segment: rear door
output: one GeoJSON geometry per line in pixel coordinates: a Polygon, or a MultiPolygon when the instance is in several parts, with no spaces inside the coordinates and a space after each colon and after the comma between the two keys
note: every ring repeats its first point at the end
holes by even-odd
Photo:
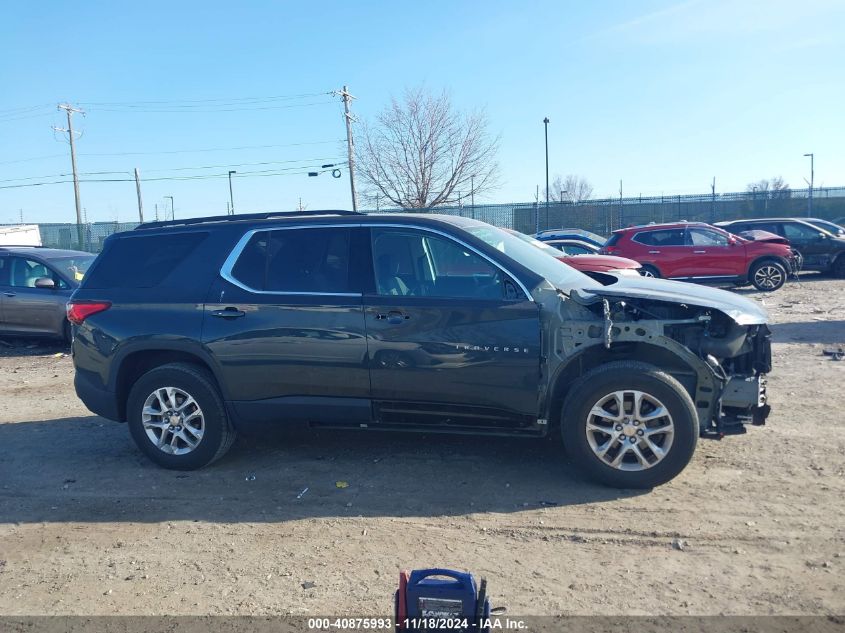
{"type": "Polygon", "coordinates": [[[361,291],[357,279],[353,242],[356,229],[345,226],[312,226],[249,231],[244,235],[224,265],[219,279],[214,283],[204,308],[203,342],[216,358],[231,401],[242,418],[253,420],[280,420],[297,418],[356,421],[370,419],[369,382],[361,291]]]}
{"type": "Polygon", "coordinates": [[[379,422],[397,424],[429,424],[441,426],[513,427],[526,424],[536,418],[540,369],[540,332],[538,307],[506,272],[467,245],[450,236],[425,229],[394,227],[371,228],[372,285],[363,298],[369,348],[371,390],[379,422]]]}
{"type": "Polygon", "coordinates": [[[691,249],[685,245],[685,228],[662,229],[641,231],[633,236],[632,241],[637,243],[637,261],[644,264],[650,264],[657,267],[663,277],[679,277],[688,276],[694,268],[691,249]]]}

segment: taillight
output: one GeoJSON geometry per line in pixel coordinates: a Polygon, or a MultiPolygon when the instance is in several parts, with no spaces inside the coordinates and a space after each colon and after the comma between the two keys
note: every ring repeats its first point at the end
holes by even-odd
{"type": "Polygon", "coordinates": [[[70,322],[74,324],[79,325],[88,317],[92,315],[106,310],[111,306],[111,302],[105,301],[89,301],[80,300],[68,302],[66,309],[67,313],[67,317],[70,322]]]}

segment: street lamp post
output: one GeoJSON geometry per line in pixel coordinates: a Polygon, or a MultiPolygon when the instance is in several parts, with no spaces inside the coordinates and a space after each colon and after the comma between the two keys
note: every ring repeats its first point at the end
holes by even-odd
{"type": "Polygon", "coordinates": [[[471,190],[470,194],[471,198],[472,218],[475,219],[475,215],[474,192],[474,175],[475,174],[471,175],[471,190]]]}
{"type": "Polygon", "coordinates": [[[545,117],[543,120],[544,125],[545,147],[545,181],[546,193],[545,197],[546,219],[546,228],[548,228],[549,218],[549,197],[550,193],[549,188],[549,169],[548,146],[548,130],[549,118],[545,117]]]}
{"type": "Polygon", "coordinates": [[[229,184],[230,194],[230,211],[231,215],[234,215],[234,203],[233,198],[232,179],[232,175],[237,173],[236,171],[230,170],[228,173],[229,184]]]}
{"type": "Polygon", "coordinates": [[[164,196],[165,199],[170,199],[171,203],[171,219],[175,221],[175,208],[174,197],[172,196],[164,196]]]}
{"type": "Polygon", "coordinates": [[[807,214],[808,217],[812,217],[813,198],[814,178],[814,153],[806,153],[803,157],[809,157],[811,165],[811,177],[809,183],[808,209],[807,214]]]}

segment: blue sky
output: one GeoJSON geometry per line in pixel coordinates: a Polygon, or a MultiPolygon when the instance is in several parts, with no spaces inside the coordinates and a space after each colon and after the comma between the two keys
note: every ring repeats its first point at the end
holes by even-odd
{"type": "MultiPolygon", "coordinates": [[[[706,192],[714,175],[718,191],[742,190],[752,180],[780,175],[796,188],[810,172],[806,151],[816,154],[816,186],[845,184],[845,2],[838,0],[537,1],[317,2],[161,2],[22,2],[5,4],[0,30],[3,60],[0,75],[0,186],[59,180],[71,170],[67,144],[55,138],[50,126],[65,124],[54,105],[61,101],[83,104],[87,115],[74,120],[84,133],[77,143],[79,172],[125,172],[84,178],[123,178],[137,166],[141,171],[147,217],[172,194],[178,216],[225,213],[229,193],[227,179],[151,180],[158,177],[286,169],[288,175],[235,177],[235,200],[237,211],[293,209],[301,201],[311,209],[350,207],[348,180],[302,175],[303,167],[345,160],[344,132],[340,101],[325,94],[347,83],[357,98],[352,108],[363,121],[372,117],[408,85],[449,90],[457,108],[485,108],[493,132],[500,135],[501,187],[486,198],[494,202],[529,201],[544,177],[542,118],[549,116],[550,172],[579,174],[591,181],[598,196],[617,195],[621,178],[625,195],[706,192]],[[313,95],[289,100],[265,97],[313,95]]],[[[72,184],[0,189],[0,222],[16,221],[22,208],[24,221],[74,221],[72,184]]],[[[89,220],[137,219],[134,182],[82,183],[80,193],[89,220]]]]}

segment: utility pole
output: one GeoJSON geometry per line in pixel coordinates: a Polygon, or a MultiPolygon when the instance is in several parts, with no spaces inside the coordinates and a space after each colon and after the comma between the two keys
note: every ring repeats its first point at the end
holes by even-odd
{"type": "Polygon", "coordinates": [[[623,182],[620,178],[619,193],[620,206],[619,219],[619,227],[617,228],[622,228],[624,224],[623,207],[623,182]]]}
{"type": "Polygon", "coordinates": [[[711,224],[715,221],[716,209],[715,184],[716,179],[714,175],[712,180],[711,187],[712,200],[711,205],[711,216],[710,220],[711,224]]]}
{"type": "Polygon", "coordinates": [[[354,142],[353,138],[352,125],[354,118],[350,111],[350,106],[351,100],[355,98],[348,92],[348,88],[345,84],[341,91],[335,91],[335,94],[342,98],[344,105],[344,114],[347,136],[348,164],[353,211],[357,211],[357,197],[355,181],[354,154],[354,142]]]}
{"type": "Polygon", "coordinates": [[[232,175],[238,172],[230,170],[228,173],[229,184],[230,194],[230,214],[234,216],[234,202],[233,198],[232,179],[232,175]]]}
{"type": "Polygon", "coordinates": [[[546,193],[545,197],[546,219],[547,228],[548,228],[549,216],[549,197],[550,193],[549,188],[549,165],[548,142],[548,125],[550,121],[548,117],[544,117],[543,121],[544,125],[545,145],[545,179],[546,193]]]}
{"type": "Polygon", "coordinates": [[[158,209],[158,205],[157,203],[153,206],[155,206],[155,220],[158,221],[159,221],[159,214],[158,209]]]}
{"type": "Polygon", "coordinates": [[[83,110],[73,107],[69,104],[59,104],[56,109],[65,110],[67,117],[67,129],[53,127],[54,131],[66,132],[68,135],[70,147],[74,190],[77,225],[78,243],[79,249],[82,250],[83,242],[82,215],[78,176],[75,151],[75,142],[74,133],[72,125],[72,114],[76,113],[85,114],[83,110]]]}
{"type": "MultiPolygon", "coordinates": [[[[170,199],[171,203],[171,219],[175,221],[175,204],[173,196],[164,196],[165,199],[170,199]]],[[[165,209],[165,221],[166,219],[166,207],[165,209]]]]}
{"type": "Polygon", "coordinates": [[[139,219],[142,224],[144,221],[143,206],[141,190],[140,177],[139,169],[135,167],[134,172],[136,185],[136,189],[138,205],[139,219]]]}
{"type": "Polygon", "coordinates": [[[810,158],[811,166],[811,177],[809,183],[808,209],[807,214],[808,217],[812,217],[813,198],[814,178],[814,153],[808,153],[803,155],[810,158]]]}

